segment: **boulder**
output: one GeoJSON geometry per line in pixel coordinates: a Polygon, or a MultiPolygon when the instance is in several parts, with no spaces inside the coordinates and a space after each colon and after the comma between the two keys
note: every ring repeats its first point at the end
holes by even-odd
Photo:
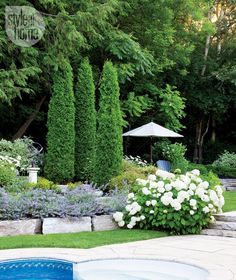
{"type": "Polygon", "coordinates": [[[117,229],[118,228],[117,224],[113,221],[113,219],[111,215],[102,215],[100,216],[94,216],[92,219],[92,226],[94,231],[98,231],[109,230],[117,229]]]}
{"type": "Polygon", "coordinates": [[[92,231],[91,221],[91,217],[83,217],[79,218],[47,218],[43,219],[43,234],[63,233],[72,233],[88,231],[92,231]]]}
{"type": "Polygon", "coordinates": [[[5,236],[12,235],[10,236],[19,235],[30,235],[37,234],[41,233],[42,225],[42,224],[40,219],[28,219],[30,220],[26,220],[6,221],[0,221],[0,236],[5,236]]]}

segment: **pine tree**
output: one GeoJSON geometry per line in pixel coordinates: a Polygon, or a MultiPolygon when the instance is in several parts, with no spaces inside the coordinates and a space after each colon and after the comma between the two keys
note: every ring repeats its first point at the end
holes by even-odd
{"type": "Polygon", "coordinates": [[[53,88],[53,94],[49,103],[48,120],[47,124],[48,128],[47,141],[47,150],[45,166],[45,174],[48,179],[58,182],[67,181],[73,179],[74,175],[75,142],[75,131],[74,127],[75,117],[75,113],[73,89],[73,75],[71,66],[69,62],[65,61],[55,74],[53,88]]]}
{"type": "Polygon", "coordinates": [[[95,88],[93,78],[92,69],[87,58],[81,64],[80,68],[78,72],[78,82],[76,90],[75,101],[75,108],[76,112],[75,117],[75,132],[76,136],[75,155],[75,170],[76,178],[80,180],[91,180],[93,175],[94,167],[95,163],[96,129],[96,121],[95,98],[95,88]]]}
{"type": "Polygon", "coordinates": [[[95,182],[101,185],[107,183],[114,176],[118,175],[120,171],[121,167],[123,153],[122,150],[122,120],[120,107],[119,94],[119,87],[116,69],[114,67],[112,63],[108,61],[105,64],[103,70],[102,78],[100,86],[100,92],[99,109],[97,119],[97,136],[96,159],[95,182]]]}

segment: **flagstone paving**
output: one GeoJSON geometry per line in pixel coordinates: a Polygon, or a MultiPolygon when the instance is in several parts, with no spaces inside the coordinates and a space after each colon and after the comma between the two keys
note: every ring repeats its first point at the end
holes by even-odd
{"type": "Polygon", "coordinates": [[[104,246],[91,249],[75,249],[49,248],[27,249],[1,250],[0,253],[0,260],[16,258],[39,257],[57,258],[75,262],[97,259],[118,258],[132,258],[151,259],[168,260],[186,263],[201,267],[207,269],[209,272],[209,280],[229,280],[236,279],[236,239],[216,236],[193,235],[191,236],[176,236],[129,243],[104,246]]]}

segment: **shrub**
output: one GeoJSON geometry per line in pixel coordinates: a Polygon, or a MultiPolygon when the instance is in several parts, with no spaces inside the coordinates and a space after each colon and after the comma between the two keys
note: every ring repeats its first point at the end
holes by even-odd
{"type": "Polygon", "coordinates": [[[58,192],[59,190],[60,192],[60,189],[58,185],[51,181],[47,179],[42,177],[38,177],[38,180],[36,184],[32,183],[27,183],[29,184],[34,188],[42,189],[47,190],[54,190],[58,192]]]}
{"type": "Polygon", "coordinates": [[[122,170],[121,174],[112,178],[109,183],[109,187],[112,189],[116,188],[121,189],[130,189],[132,186],[136,181],[136,179],[140,178],[144,179],[145,178],[150,174],[155,173],[157,169],[155,166],[149,165],[142,167],[131,161],[123,160],[122,163],[122,170]]]}
{"type": "Polygon", "coordinates": [[[236,170],[236,155],[235,153],[231,153],[227,151],[226,151],[222,154],[221,154],[217,160],[212,163],[213,167],[220,167],[231,168],[235,168],[236,170]]]}
{"type": "Polygon", "coordinates": [[[189,163],[188,165],[188,169],[186,170],[190,171],[194,169],[198,169],[199,170],[201,175],[207,175],[209,171],[208,172],[208,167],[206,165],[194,163],[189,163]]]}
{"type": "Polygon", "coordinates": [[[213,162],[212,167],[213,171],[217,173],[219,176],[224,177],[236,177],[236,154],[232,152],[233,153],[226,151],[222,154],[221,154],[217,160],[213,162]]]}
{"type": "Polygon", "coordinates": [[[97,117],[97,134],[96,157],[96,163],[94,181],[100,185],[105,184],[109,182],[111,178],[119,174],[121,170],[122,158],[123,157],[122,150],[122,120],[120,107],[119,94],[119,87],[117,73],[115,68],[111,62],[106,62],[104,65],[101,83],[100,86],[100,92],[99,109],[97,117]]]}
{"type": "Polygon", "coordinates": [[[7,156],[13,158],[19,162],[18,166],[17,167],[20,171],[24,171],[30,166],[31,160],[31,154],[29,148],[29,147],[33,142],[33,140],[29,138],[25,137],[24,137],[20,139],[16,139],[15,141],[9,141],[2,139],[0,142],[0,155],[5,156],[7,156]]]}
{"type": "Polygon", "coordinates": [[[181,143],[177,143],[171,144],[169,140],[165,140],[158,143],[156,143],[154,147],[155,152],[157,152],[160,158],[167,160],[171,162],[171,170],[174,171],[175,169],[179,169],[183,172],[186,172],[188,167],[188,162],[185,158],[186,148],[186,146],[181,143]]]}
{"type": "Polygon", "coordinates": [[[15,159],[8,156],[0,156],[0,186],[4,186],[6,187],[12,184],[16,179],[17,175],[16,166],[19,165],[19,161],[15,160],[15,159]]]}
{"type": "Polygon", "coordinates": [[[221,186],[215,186],[213,182],[208,182],[203,180],[199,177],[200,173],[197,169],[182,175],[176,175],[159,169],[155,175],[149,175],[148,180],[138,179],[133,192],[128,194],[128,203],[123,212],[115,212],[114,218],[120,227],[126,226],[129,228],[137,227],[147,229],[162,229],[178,234],[194,234],[199,233],[203,228],[207,227],[210,222],[213,218],[213,214],[220,212],[224,203],[221,186]]]}
{"type": "Polygon", "coordinates": [[[62,182],[71,180],[74,176],[75,140],[75,131],[74,127],[75,113],[74,103],[73,86],[73,78],[72,69],[68,61],[65,61],[64,65],[59,69],[54,77],[53,94],[49,105],[48,118],[47,151],[45,161],[45,167],[44,169],[46,177],[50,180],[57,182],[62,182]]]}
{"type": "Polygon", "coordinates": [[[56,192],[55,190],[39,189],[32,189],[17,193],[7,193],[4,188],[0,188],[0,220],[12,220],[30,218],[62,217],[73,217],[90,216],[109,213],[120,209],[121,205],[124,201],[124,197],[120,194],[111,193],[104,197],[107,203],[104,203],[103,198],[97,196],[97,190],[91,185],[83,185],[72,190],[68,190],[62,193],[56,192]]]}
{"type": "Polygon", "coordinates": [[[76,111],[75,116],[75,131],[76,135],[75,148],[75,174],[77,179],[82,180],[91,180],[94,170],[95,160],[95,148],[96,142],[95,138],[96,132],[96,122],[95,99],[95,88],[93,79],[92,70],[88,60],[84,60],[81,64],[78,75],[78,82],[75,97],[75,107],[76,111]]]}
{"type": "Polygon", "coordinates": [[[143,160],[139,157],[141,156],[132,157],[134,156],[125,156],[124,158],[125,160],[134,164],[138,166],[144,167],[148,165],[147,161],[145,160],[143,160]]]}
{"type": "Polygon", "coordinates": [[[179,169],[183,172],[187,172],[188,162],[185,158],[186,148],[186,146],[181,143],[175,143],[173,144],[167,145],[163,150],[163,154],[166,159],[171,162],[171,167],[174,172],[175,169],[179,169]]]}
{"type": "Polygon", "coordinates": [[[115,189],[110,192],[104,197],[103,197],[101,202],[107,210],[108,212],[121,211],[123,210],[126,204],[127,196],[127,194],[128,192],[121,191],[117,189],[115,189]]]}

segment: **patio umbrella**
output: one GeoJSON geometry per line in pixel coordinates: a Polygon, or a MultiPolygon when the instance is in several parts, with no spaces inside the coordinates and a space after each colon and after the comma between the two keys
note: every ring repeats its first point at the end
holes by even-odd
{"type": "Polygon", "coordinates": [[[142,137],[149,137],[151,138],[150,151],[150,156],[151,162],[153,162],[152,155],[152,138],[155,137],[183,137],[183,136],[170,130],[159,125],[153,122],[150,122],[150,123],[143,125],[135,129],[129,131],[123,134],[123,136],[142,137]]]}

